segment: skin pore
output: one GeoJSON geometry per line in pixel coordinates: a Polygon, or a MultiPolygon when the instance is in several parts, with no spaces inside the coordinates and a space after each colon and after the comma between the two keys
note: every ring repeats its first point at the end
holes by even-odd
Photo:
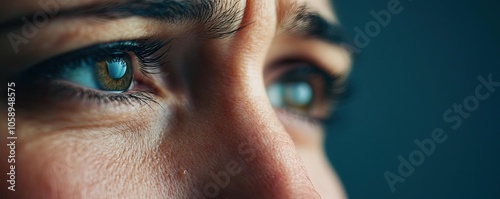
{"type": "MultiPolygon", "coordinates": [[[[328,0],[281,0],[271,1],[249,0],[244,1],[228,0],[203,9],[219,10],[204,18],[187,16],[174,20],[165,19],[142,12],[115,11],[102,14],[109,7],[126,4],[127,0],[67,0],[65,4],[58,4],[60,13],[38,28],[36,33],[28,42],[17,45],[17,54],[12,48],[12,41],[7,37],[0,38],[1,78],[16,82],[16,135],[16,193],[2,187],[0,194],[9,198],[311,198],[346,198],[342,186],[326,157],[323,147],[324,130],[320,122],[330,113],[331,107],[326,93],[321,93],[332,83],[323,81],[323,74],[334,77],[341,82],[350,70],[350,54],[338,45],[337,35],[319,28],[336,28],[338,24],[328,0]],[[134,77],[130,90],[122,94],[97,91],[59,77],[54,69],[46,70],[53,63],[62,64],[63,60],[73,60],[79,49],[96,49],[95,45],[112,43],[118,41],[133,41],[137,47],[125,47],[130,55],[134,77]],[[307,69],[318,80],[311,84],[315,95],[312,103],[303,114],[304,106],[294,109],[273,106],[270,102],[267,88],[282,77],[289,81],[287,74],[300,67],[307,69]],[[161,43],[153,54],[157,56],[150,72],[139,66],[141,53],[146,54],[143,49],[154,48],[154,41],[161,43]],[[39,74],[50,74],[50,82],[35,83],[39,74]],[[87,12],[64,12],[73,9],[87,12]]],[[[13,25],[1,30],[2,35],[13,33],[23,35],[22,24],[9,23],[20,16],[29,16],[41,9],[37,1],[31,0],[0,2],[0,23],[13,25]]],[[[3,171],[8,171],[9,164],[3,160],[0,165],[3,171]]],[[[4,147],[0,151],[3,158],[9,155],[8,149],[4,147]]],[[[1,123],[1,129],[7,129],[7,124],[1,123]]],[[[295,76],[301,77],[302,71],[295,76]]],[[[69,68],[71,64],[62,65],[69,68]]]]}

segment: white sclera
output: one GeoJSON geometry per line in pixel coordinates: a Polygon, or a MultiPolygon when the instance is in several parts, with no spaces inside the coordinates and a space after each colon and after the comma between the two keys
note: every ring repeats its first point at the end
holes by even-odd
{"type": "Polygon", "coordinates": [[[95,78],[94,74],[93,67],[85,61],[81,61],[77,66],[72,66],[66,67],[66,69],[63,74],[62,78],[72,82],[76,84],[84,86],[89,88],[98,89],[99,87],[95,78]]]}
{"type": "Polygon", "coordinates": [[[273,83],[272,85],[267,88],[267,91],[268,97],[272,106],[275,107],[280,107],[284,106],[283,89],[283,85],[280,83],[273,83]]]}
{"type": "Polygon", "coordinates": [[[127,70],[127,64],[125,61],[121,60],[117,61],[118,60],[114,60],[112,61],[108,61],[106,62],[107,68],[108,73],[110,77],[114,79],[118,79],[122,78],[125,74],[127,70]]]}
{"type": "Polygon", "coordinates": [[[287,102],[292,104],[296,106],[305,106],[309,104],[312,100],[313,96],[313,91],[311,85],[306,82],[299,82],[295,83],[287,83],[285,87],[285,97],[287,102]]]}

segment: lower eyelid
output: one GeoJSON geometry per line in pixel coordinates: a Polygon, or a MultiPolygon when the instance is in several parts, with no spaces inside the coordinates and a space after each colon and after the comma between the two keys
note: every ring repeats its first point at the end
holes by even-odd
{"type": "Polygon", "coordinates": [[[157,97],[153,92],[133,90],[125,93],[106,93],[91,89],[85,88],[65,80],[53,80],[49,82],[40,82],[35,85],[23,85],[19,89],[20,91],[19,100],[22,107],[28,110],[39,110],[58,109],[60,112],[66,110],[71,111],[110,110],[125,106],[127,108],[120,108],[121,111],[130,111],[136,107],[141,107],[145,105],[152,107],[151,104],[158,104],[157,97]]]}
{"type": "Polygon", "coordinates": [[[312,133],[312,134],[309,132],[322,132],[323,125],[323,121],[318,119],[314,119],[292,112],[288,110],[281,109],[277,109],[275,110],[276,114],[287,130],[293,129],[291,130],[295,131],[292,133],[296,133],[298,132],[302,134],[306,134],[307,137],[316,135],[316,133],[312,133]]]}

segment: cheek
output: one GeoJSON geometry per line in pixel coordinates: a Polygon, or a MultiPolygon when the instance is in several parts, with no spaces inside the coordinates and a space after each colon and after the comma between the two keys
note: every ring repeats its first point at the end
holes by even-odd
{"type": "Polygon", "coordinates": [[[346,195],[343,190],[343,187],[338,177],[329,162],[323,148],[324,135],[322,126],[312,124],[308,124],[303,121],[297,120],[296,117],[288,115],[278,112],[278,116],[284,125],[286,130],[290,135],[294,141],[298,153],[303,163],[311,181],[313,184],[317,192],[324,198],[340,198],[338,199],[346,198],[346,195]]]}
{"type": "Polygon", "coordinates": [[[105,183],[109,183],[110,179],[102,178],[108,173],[113,173],[112,169],[116,163],[113,161],[113,155],[105,153],[97,148],[98,145],[90,144],[73,138],[65,137],[62,131],[49,136],[40,137],[36,140],[24,141],[19,147],[19,180],[23,187],[27,187],[33,193],[41,194],[42,198],[66,198],[81,197],[82,193],[86,193],[91,194],[95,191],[104,191],[105,183]]]}
{"type": "Polygon", "coordinates": [[[17,178],[20,187],[29,190],[32,195],[26,195],[22,198],[100,198],[115,197],[122,198],[126,197],[139,198],[146,196],[157,197],[162,193],[155,193],[154,190],[161,190],[154,186],[159,184],[159,178],[156,171],[158,162],[155,162],[155,155],[150,153],[143,140],[128,138],[123,135],[130,135],[138,132],[120,132],[123,134],[108,133],[110,129],[99,129],[94,133],[90,131],[82,132],[69,131],[36,133],[40,136],[34,136],[24,139],[20,139],[17,151],[18,157],[16,164],[18,173],[17,178]],[[138,189],[138,184],[148,184],[138,189]],[[103,193],[108,194],[103,197],[103,193]]]}
{"type": "Polygon", "coordinates": [[[337,175],[330,165],[326,156],[321,147],[311,148],[299,148],[299,146],[297,150],[303,162],[308,174],[310,179],[314,186],[317,192],[324,198],[337,198],[339,199],[346,198],[343,187],[337,175]]]}

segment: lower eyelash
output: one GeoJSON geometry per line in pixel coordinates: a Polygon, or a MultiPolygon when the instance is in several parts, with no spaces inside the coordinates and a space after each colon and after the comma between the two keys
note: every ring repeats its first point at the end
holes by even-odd
{"type": "Polygon", "coordinates": [[[120,104],[131,105],[137,103],[140,105],[146,105],[150,106],[151,103],[160,104],[153,97],[154,93],[147,91],[130,91],[127,93],[113,94],[115,93],[105,93],[88,89],[78,88],[71,88],[73,89],[64,88],[67,90],[65,92],[76,98],[84,99],[84,103],[89,102],[87,103],[94,104],[107,104],[116,102],[120,104]]]}
{"type": "Polygon", "coordinates": [[[60,104],[63,103],[71,104],[78,103],[90,106],[111,104],[115,103],[118,105],[146,105],[150,107],[152,104],[161,105],[156,99],[156,95],[154,92],[145,90],[143,91],[129,91],[125,93],[106,93],[94,90],[83,88],[78,86],[74,86],[68,83],[57,81],[42,84],[41,89],[33,88],[37,90],[36,93],[28,93],[31,95],[36,95],[44,99],[52,98],[55,100],[47,100],[51,103],[56,103],[60,104]]]}

